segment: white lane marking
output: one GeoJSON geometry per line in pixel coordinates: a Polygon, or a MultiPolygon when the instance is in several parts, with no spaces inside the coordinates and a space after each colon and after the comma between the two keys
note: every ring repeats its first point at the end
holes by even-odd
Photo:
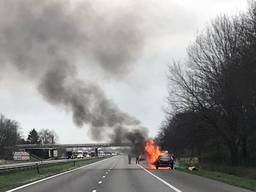
{"type": "Polygon", "coordinates": [[[96,192],[96,190],[92,190],[92,192],[96,192]]]}
{"type": "Polygon", "coordinates": [[[100,184],[103,182],[101,181],[97,182],[100,184]]]}
{"type": "Polygon", "coordinates": [[[76,171],[80,169],[82,169],[86,167],[89,167],[93,165],[97,164],[101,162],[106,161],[112,158],[113,157],[101,160],[98,161],[84,166],[74,169],[64,172],[48,177],[35,181],[31,183],[26,184],[10,190],[6,191],[7,192],[11,192],[16,191],[23,188],[36,184],[40,182],[42,182],[56,177],[72,172],[76,171]]]}
{"type": "Polygon", "coordinates": [[[105,178],[107,176],[103,175],[102,178],[105,178]]]}
{"type": "Polygon", "coordinates": [[[154,177],[166,185],[170,188],[177,192],[182,192],[182,191],[170,184],[164,180],[157,176],[152,173],[146,169],[142,166],[138,164],[137,165],[152,176],[154,177]]]}

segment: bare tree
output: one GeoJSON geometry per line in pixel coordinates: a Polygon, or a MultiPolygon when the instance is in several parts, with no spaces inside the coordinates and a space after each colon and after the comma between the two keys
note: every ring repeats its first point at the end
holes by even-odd
{"type": "Polygon", "coordinates": [[[52,130],[47,129],[43,129],[39,131],[39,139],[41,144],[54,144],[56,143],[58,138],[56,133],[52,130]]]}
{"type": "Polygon", "coordinates": [[[11,150],[15,145],[20,143],[21,139],[21,137],[19,131],[19,126],[17,122],[10,119],[6,118],[2,115],[0,117],[0,158],[5,158],[3,159],[10,158],[11,158],[11,150]]]}
{"type": "Polygon", "coordinates": [[[222,138],[223,144],[227,146],[230,156],[230,161],[234,166],[249,159],[249,150],[252,150],[252,138],[255,138],[255,128],[256,123],[255,119],[256,111],[256,58],[255,54],[256,50],[256,3],[251,3],[251,7],[247,13],[233,18],[229,18],[225,16],[219,17],[211,24],[203,34],[199,35],[195,43],[190,46],[188,50],[188,59],[185,65],[188,69],[182,70],[179,64],[175,63],[169,67],[169,80],[170,84],[169,95],[169,101],[173,109],[176,109],[176,113],[183,113],[187,111],[191,111],[195,114],[197,118],[206,123],[209,130],[215,131],[216,134],[222,138]]]}

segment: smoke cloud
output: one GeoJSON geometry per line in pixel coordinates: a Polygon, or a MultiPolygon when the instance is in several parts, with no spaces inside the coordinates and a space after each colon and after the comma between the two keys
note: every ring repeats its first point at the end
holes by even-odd
{"type": "Polygon", "coordinates": [[[66,108],[72,112],[74,122],[77,126],[81,127],[85,125],[89,125],[92,138],[99,140],[108,135],[112,141],[118,142],[125,141],[135,142],[134,137],[138,138],[147,136],[147,130],[141,126],[137,119],[122,111],[110,100],[106,96],[103,90],[96,84],[89,80],[85,82],[80,80],[78,77],[76,64],[78,59],[85,58],[84,69],[89,67],[88,59],[94,61],[93,64],[98,66],[105,74],[118,79],[131,70],[131,64],[139,55],[143,47],[143,34],[138,22],[139,15],[135,7],[128,7],[111,12],[98,11],[96,6],[90,1],[86,1],[77,5],[71,3],[71,1],[54,1],[46,0],[42,1],[26,0],[2,0],[0,3],[0,65],[3,70],[5,64],[13,66],[23,75],[27,77],[38,86],[38,90],[46,101],[56,106],[62,107],[66,108]]]}

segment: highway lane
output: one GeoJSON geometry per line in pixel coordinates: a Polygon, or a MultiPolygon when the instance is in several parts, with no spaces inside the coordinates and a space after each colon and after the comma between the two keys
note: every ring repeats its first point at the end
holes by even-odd
{"type": "Polygon", "coordinates": [[[21,189],[15,190],[18,192],[104,192],[170,192],[248,192],[248,191],[212,180],[189,174],[178,171],[162,170],[150,170],[150,173],[134,163],[129,166],[127,156],[117,156],[93,164],[71,172],[31,185],[21,189]],[[150,174],[152,172],[154,176],[150,174]]]}
{"type": "Polygon", "coordinates": [[[183,192],[251,192],[251,191],[237,187],[217,181],[199,176],[191,174],[176,170],[172,171],[168,170],[150,170],[150,172],[159,177],[170,184],[173,185],[183,192]]]}

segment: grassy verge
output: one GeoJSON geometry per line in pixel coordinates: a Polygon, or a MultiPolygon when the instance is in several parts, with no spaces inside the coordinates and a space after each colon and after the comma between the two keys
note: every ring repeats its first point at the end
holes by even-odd
{"type": "Polygon", "coordinates": [[[75,167],[73,160],[72,162],[60,163],[56,164],[46,165],[39,167],[39,174],[35,168],[31,169],[13,171],[0,173],[0,192],[2,192],[12,188],[40,179],[53,175],[69,170],[82,166],[98,161],[104,159],[102,158],[93,158],[95,159],[90,159],[78,161],[75,162],[75,167]]]}
{"type": "Polygon", "coordinates": [[[181,160],[181,162],[179,162],[179,166],[177,169],[193,174],[205,177],[219,181],[229,184],[247,189],[254,191],[256,191],[256,169],[251,168],[235,167],[222,166],[210,165],[204,165],[196,164],[199,170],[193,171],[186,170],[189,165],[193,165],[193,163],[186,164],[188,163],[181,160]]]}

